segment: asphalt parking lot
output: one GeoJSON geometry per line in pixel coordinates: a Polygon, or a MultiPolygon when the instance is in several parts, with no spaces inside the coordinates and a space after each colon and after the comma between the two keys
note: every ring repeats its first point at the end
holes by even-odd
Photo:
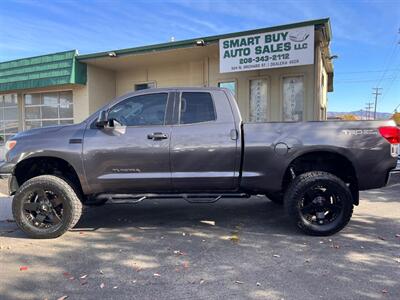
{"type": "Polygon", "coordinates": [[[391,187],[361,193],[361,206],[356,207],[353,218],[348,227],[338,234],[330,237],[312,237],[303,235],[289,224],[281,208],[262,197],[254,197],[250,199],[224,199],[214,204],[190,204],[178,199],[145,201],[137,205],[109,205],[88,209],[74,230],[55,240],[28,240],[12,222],[0,222],[0,299],[58,299],[66,296],[70,299],[400,299],[400,184],[391,187]]]}

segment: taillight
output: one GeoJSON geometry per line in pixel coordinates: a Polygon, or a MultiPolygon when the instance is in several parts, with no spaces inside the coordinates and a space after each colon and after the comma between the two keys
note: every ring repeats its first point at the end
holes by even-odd
{"type": "Polygon", "coordinates": [[[380,127],[379,130],[380,133],[389,143],[394,144],[399,144],[400,142],[400,130],[398,127],[392,126],[383,126],[385,127],[380,127]]]}

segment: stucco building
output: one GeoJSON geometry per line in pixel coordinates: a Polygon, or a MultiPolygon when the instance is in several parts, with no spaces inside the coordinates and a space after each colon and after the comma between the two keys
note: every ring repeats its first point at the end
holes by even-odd
{"type": "Polygon", "coordinates": [[[331,32],[329,18],[298,23],[234,33],[165,43],[161,44],[82,55],[78,55],[76,50],[4,62],[0,63],[0,140],[3,142],[19,131],[37,127],[78,122],[83,120],[113,98],[132,90],[155,87],[188,86],[220,86],[230,88],[236,96],[244,120],[248,122],[326,120],[327,93],[333,90],[333,66],[329,46],[331,39],[331,32]]]}

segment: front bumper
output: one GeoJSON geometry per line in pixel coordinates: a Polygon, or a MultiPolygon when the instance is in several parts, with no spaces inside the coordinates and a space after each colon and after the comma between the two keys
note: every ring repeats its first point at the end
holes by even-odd
{"type": "Polygon", "coordinates": [[[16,179],[13,175],[13,173],[15,165],[11,163],[5,162],[0,162],[0,194],[9,196],[9,195],[13,194],[16,190],[16,185],[15,187],[16,179]]]}

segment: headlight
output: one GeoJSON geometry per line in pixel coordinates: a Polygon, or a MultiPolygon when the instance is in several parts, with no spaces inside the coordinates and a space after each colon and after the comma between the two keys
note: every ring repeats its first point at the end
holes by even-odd
{"type": "Polygon", "coordinates": [[[16,146],[17,142],[18,141],[12,140],[8,140],[10,141],[7,141],[5,146],[7,151],[10,151],[11,150],[16,146]]]}

